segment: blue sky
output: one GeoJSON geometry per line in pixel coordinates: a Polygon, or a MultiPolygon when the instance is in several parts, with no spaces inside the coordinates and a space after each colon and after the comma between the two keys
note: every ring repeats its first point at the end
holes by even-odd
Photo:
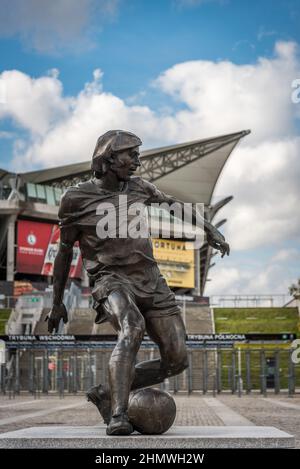
{"type": "MultiPolygon", "coordinates": [[[[114,0],[107,1],[114,6],[109,13],[98,7],[95,12],[92,8],[86,22],[82,24],[76,36],[72,34],[61,41],[54,26],[49,43],[41,50],[34,46],[43,34],[40,30],[37,34],[33,25],[14,25],[10,32],[9,24],[0,38],[1,71],[16,69],[36,78],[47,73],[49,69],[58,68],[65,95],[76,95],[91,78],[94,69],[99,68],[104,72],[103,81],[104,89],[124,99],[138,95],[138,102],[155,109],[170,104],[168,97],[164,96],[151,86],[152,81],[162,72],[175,64],[192,60],[228,60],[238,64],[254,63],[261,56],[273,56],[275,40],[292,40],[300,43],[300,0],[255,0],[250,2],[245,0],[114,0]]],[[[2,138],[0,142],[0,166],[8,168],[11,160],[12,141],[2,138]]],[[[5,0],[3,22],[20,2],[16,0],[9,2],[5,0]]],[[[0,130],[11,130],[13,126],[10,118],[2,121],[0,130]]],[[[61,21],[68,29],[68,17],[62,17],[61,21]]],[[[35,7],[34,2],[28,1],[28,5],[35,7]]],[[[171,105],[175,107],[179,104],[173,101],[171,105]]]]}
{"type": "MultiPolygon", "coordinates": [[[[140,0],[124,0],[119,2],[114,13],[103,19],[101,11],[83,27],[80,35],[82,42],[88,37],[91,45],[72,48],[73,38],[65,41],[62,48],[56,46],[53,52],[43,53],[36,51],[30,40],[30,30],[26,41],[21,38],[22,34],[15,32],[12,36],[0,38],[1,69],[16,68],[36,77],[55,67],[59,69],[66,93],[75,94],[82,88],[82,84],[89,79],[93,70],[99,67],[105,71],[104,85],[113,92],[124,98],[133,94],[142,89],[162,71],[177,63],[194,59],[211,60],[227,59],[239,63],[252,63],[259,55],[272,55],[274,39],[294,40],[299,42],[299,31],[300,14],[299,1],[266,0],[249,2],[244,0],[204,1],[196,1],[156,0],[152,1],[140,0]]],[[[67,27],[68,18],[64,18],[67,27]]]]}
{"type": "Polygon", "coordinates": [[[291,82],[300,77],[300,0],[260,0],[82,0],[75,3],[68,0],[39,1],[3,0],[0,18],[0,94],[5,87],[6,103],[0,103],[0,168],[22,171],[89,159],[97,135],[113,127],[127,127],[141,135],[146,148],[250,128],[253,133],[235,152],[226,166],[216,190],[216,196],[234,194],[234,200],[221,214],[229,219],[223,231],[233,245],[233,255],[217,264],[209,287],[215,293],[235,292],[237,283],[243,292],[287,291],[287,287],[296,277],[300,258],[298,209],[299,191],[298,187],[300,143],[299,129],[300,106],[291,102],[291,82]],[[245,235],[243,231],[245,223],[258,228],[245,235]]]}

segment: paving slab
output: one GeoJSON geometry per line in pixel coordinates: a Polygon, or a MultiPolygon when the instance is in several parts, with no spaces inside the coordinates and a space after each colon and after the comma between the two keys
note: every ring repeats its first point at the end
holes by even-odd
{"type": "Polygon", "coordinates": [[[120,448],[175,448],[180,449],[193,448],[293,448],[296,444],[293,436],[274,427],[255,426],[174,426],[164,435],[143,435],[136,433],[129,436],[107,436],[105,432],[106,426],[38,426],[4,433],[0,434],[0,448],[120,448]]]}

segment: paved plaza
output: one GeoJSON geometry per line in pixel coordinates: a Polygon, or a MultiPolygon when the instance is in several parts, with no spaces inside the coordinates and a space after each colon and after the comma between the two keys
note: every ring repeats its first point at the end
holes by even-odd
{"type": "MultiPolygon", "coordinates": [[[[300,396],[297,395],[291,398],[283,394],[279,396],[271,395],[265,399],[262,395],[241,396],[220,394],[216,397],[209,395],[194,394],[189,396],[185,395],[176,395],[177,414],[175,426],[230,427],[271,426],[295,436],[296,440],[296,447],[300,449],[300,396]]],[[[94,426],[103,424],[102,420],[95,407],[91,404],[86,402],[84,395],[59,397],[55,396],[18,396],[14,398],[7,396],[0,396],[0,433],[4,433],[34,427],[45,426],[49,427],[68,426],[94,426]]]]}

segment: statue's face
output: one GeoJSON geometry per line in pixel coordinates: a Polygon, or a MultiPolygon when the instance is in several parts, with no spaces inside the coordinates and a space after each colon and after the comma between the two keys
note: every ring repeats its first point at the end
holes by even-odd
{"type": "Polygon", "coordinates": [[[111,165],[110,169],[115,172],[117,176],[120,181],[128,181],[132,175],[136,170],[141,165],[139,157],[139,146],[120,152],[114,157],[114,161],[111,165]]]}

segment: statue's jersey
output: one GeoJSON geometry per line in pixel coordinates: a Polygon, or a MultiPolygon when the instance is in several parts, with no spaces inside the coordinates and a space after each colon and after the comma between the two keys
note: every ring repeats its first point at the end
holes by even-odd
{"type": "Polygon", "coordinates": [[[102,306],[105,299],[115,290],[121,290],[129,295],[143,314],[149,318],[167,316],[180,314],[180,309],[175,300],[175,296],[168,286],[166,281],[160,272],[154,257],[149,231],[142,230],[142,236],[132,237],[134,227],[130,226],[138,210],[131,210],[136,203],[143,204],[144,211],[149,203],[158,203],[166,201],[169,196],[161,192],[152,184],[139,177],[132,177],[124,186],[123,191],[113,192],[101,188],[95,178],[68,189],[63,196],[60,204],[59,215],[61,230],[76,230],[76,236],[79,241],[80,248],[84,265],[89,275],[94,281],[92,293],[94,301],[93,307],[97,312],[96,323],[101,323],[109,319],[106,310],[102,306]],[[103,238],[103,229],[105,225],[105,221],[109,222],[108,237],[103,238]],[[118,216],[117,223],[113,223],[116,212],[118,216]],[[124,219],[124,210],[128,216],[124,219]],[[127,231],[130,235],[125,236],[127,231]]]}
{"type": "Polygon", "coordinates": [[[167,196],[152,184],[139,177],[135,176],[125,183],[122,191],[112,192],[101,188],[95,179],[90,180],[68,188],[62,198],[59,213],[59,217],[61,230],[74,228],[79,232],[78,238],[84,265],[89,275],[97,278],[98,274],[109,266],[127,266],[141,262],[146,262],[145,266],[156,264],[153,254],[152,244],[147,226],[147,214],[145,213],[146,205],[166,201],[167,196]],[[141,217],[141,204],[144,204],[144,216],[141,217]],[[141,222],[140,226],[136,224],[137,220],[141,222]]]}

